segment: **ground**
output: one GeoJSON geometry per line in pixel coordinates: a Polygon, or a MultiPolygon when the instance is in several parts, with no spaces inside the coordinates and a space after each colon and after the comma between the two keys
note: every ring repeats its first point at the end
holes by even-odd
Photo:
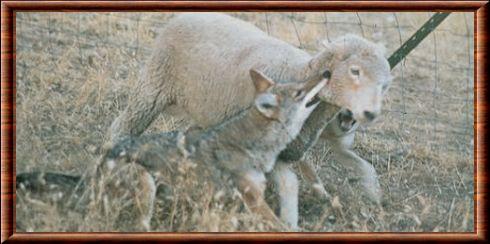
{"type": "MultiPolygon", "coordinates": [[[[378,207],[363,197],[357,180],[341,163],[332,159],[328,145],[321,141],[307,158],[313,163],[334,200],[328,203],[317,199],[308,187],[302,184],[300,191],[300,225],[303,231],[325,231],[330,232],[353,231],[457,231],[474,231],[474,217],[473,46],[473,15],[469,13],[453,13],[401,63],[393,70],[394,80],[385,100],[382,116],[375,124],[362,128],[357,135],[354,151],[373,164],[379,174],[384,196],[384,206],[378,207]]],[[[138,76],[158,31],[173,14],[169,13],[17,13],[16,30],[16,73],[17,85],[16,108],[16,172],[51,171],[79,175],[86,173],[94,165],[99,147],[111,122],[125,107],[128,95],[138,76]]],[[[331,40],[348,33],[354,33],[385,45],[389,55],[430,17],[428,13],[231,13],[237,17],[252,22],[269,34],[313,53],[321,48],[321,40],[331,40]]],[[[277,229],[247,211],[236,197],[224,206],[213,203],[208,194],[195,194],[193,182],[184,179],[182,184],[171,192],[160,193],[152,226],[155,231],[269,231],[277,229]]],[[[111,223],[71,210],[62,210],[49,204],[33,204],[17,199],[17,213],[18,231],[92,231],[112,229],[111,223]]],[[[184,123],[178,119],[160,116],[148,131],[158,131],[182,128],[184,123]]],[[[277,209],[277,200],[271,190],[267,200],[277,209]]]]}

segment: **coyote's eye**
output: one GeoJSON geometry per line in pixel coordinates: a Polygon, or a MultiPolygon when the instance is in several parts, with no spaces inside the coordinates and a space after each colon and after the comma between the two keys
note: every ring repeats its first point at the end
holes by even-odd
{"type": "Polygon", "coordinates": [[[305,91],[303,90],[299,90],[297,91],[293,94],[293,95],[295,99],[298,99],[304,96],[305,95],[305,91]]]}
{"type": "Polygon", "coordinates": [[[274,107],[272,104],[264,103],[260,105],[262,106],[262,107],[266,109],[270,109],[274,107]]]}

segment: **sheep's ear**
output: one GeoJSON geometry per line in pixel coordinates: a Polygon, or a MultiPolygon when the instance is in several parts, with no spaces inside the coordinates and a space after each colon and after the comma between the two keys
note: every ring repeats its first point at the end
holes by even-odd
{"type": "Polygon", "coordinates": [[[279,115],[279,103],[276,95],[269,93],[265,93],[260,95],[255,99],[255,106],[261,114],[270,119],[277,119],[279,115]]]}
{"type": "Polygon", "coordinates": [[[321,45],[322,45],[324,49],[320,54],[323,54],[324,57],[329,57],[327,56],[333,57],[337,48],[334,43],[327,40],[323,40],[322,42],[321,40],[321,45]]]}
{"type": "Polygon", "coordinates": [[[387,52],[387,49],[383,43],[376,43],[376,47],[382,56],[385,57],[387,52]]]}
{"type": "Polygon", "coordinates": [[[310,60],[309,64],[308,64],[310,69],[315,70],[322,70],[326,68],[327,67],[323,67],[332,60],[335,54],[336,50],[335,46],[334,48],[334,43],[328,42],[327,40],[323,40],[322,42],[321,40],[321,45],[325,48],[317,54],[310,60]]]}
{"type": "Polygon", "coordinates": [[[256,93],[262,93],[266,91],[275,84],[271,79],[261,72],[254,69],[251,69],[250,71],[250,75],[255,87],[256,91],[256,93]]]}

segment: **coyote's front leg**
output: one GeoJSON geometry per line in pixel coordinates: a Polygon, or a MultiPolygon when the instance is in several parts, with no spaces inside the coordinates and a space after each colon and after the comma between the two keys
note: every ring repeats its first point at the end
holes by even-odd
{"type": "Polygon", "coordinates": [[[288,224],[291,229],[296,230],[298,229],[298,182],[296,174],[290,169],[290,163],[278,161],[274,169],[273,174],[274,179],[276,187],[277,187],[280,200],[280,216],[281,220],[288,224]]]}

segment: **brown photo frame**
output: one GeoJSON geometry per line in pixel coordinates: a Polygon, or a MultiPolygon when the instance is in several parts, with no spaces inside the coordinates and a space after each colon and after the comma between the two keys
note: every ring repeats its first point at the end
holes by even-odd
{"type": "Polygon", "coordinates": [[[487,122],[487,104],[485,99],[487,95],[488,39],[488,1],[385,1],[258,1],[168,1],[164,2],[144,1],[138,2],[120,1],[4,1],[1,4],[1,41],[1,173],[1,242],[47,241],[74,241],[78,242],[93,241],[199,241],[208,240],[284,241],[294,240],[303,241],[320,241],[324,240],[349,241],[410,240],[455,241],[482,241],[487,239],[486,207],[487,203],[487,168],[486,163],[487,155],[485,149],[487,122]],[[15,17],[17,11],[294,11],[300,11],[465,11],[474,13],[475,30],[475,70],[474,74],[475,86],[474,121],[475,145],[474,149],[475,213],[475,231],[468,233],[290,233],[126,233],[16,233],[15,228],[15,139],[15,103],[16,86],[15,79],[15,17]]]}

